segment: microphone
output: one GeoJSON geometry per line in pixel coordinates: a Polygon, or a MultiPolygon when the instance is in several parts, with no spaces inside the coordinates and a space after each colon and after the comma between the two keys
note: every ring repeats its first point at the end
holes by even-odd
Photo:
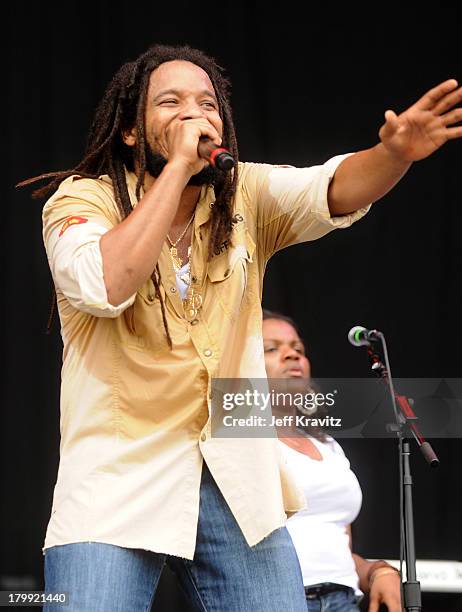
{"type": "Polygon", "coordinates": [[[234,159],[228,150],[215,144],[209,139],[200,139],[198,145],[198,153],[200,157],[207,160],[213,166],[225,171],[229,171],[234,165],[234,159]]]}
{"type": "Polygon", "coordinates": [[[348,335],[348,339],[351,344],[356,347],[365,346],[370,346],[371,342],[380,340],[380,336],[381,332],[374,330],[369,330],[361,326],[355,326],[350,329],[348,335]]]}

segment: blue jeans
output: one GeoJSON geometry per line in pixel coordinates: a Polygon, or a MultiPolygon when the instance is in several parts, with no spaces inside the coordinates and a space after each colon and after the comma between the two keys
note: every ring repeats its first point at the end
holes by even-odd
{"type": "Polygon", "coordinates": [[[279,528],[254,547],[250,548],[204,462],[200,494],[200,507],[196,549],[193,561],[158,553],[134,549],[129,549],[107,544],[86,542],[57,546],[45,550],[45,591],[50,592],[68,592],[68,607],[44,606],[43,611],[56,610],[86,612],[144,612],[150,609],[163,566],[167,562],[176,574],[192,606],[200,612],[307,612],[301,573],[296,553],[286,528],[279,528]]]}
{"type": "Polygon", "coordinates": [[[311,598],[306,598],[306,610],[309,612],[359,612],[358,600],[354,593],[353,588],[348,591],[337,591],[328,593],[311,598]]]}

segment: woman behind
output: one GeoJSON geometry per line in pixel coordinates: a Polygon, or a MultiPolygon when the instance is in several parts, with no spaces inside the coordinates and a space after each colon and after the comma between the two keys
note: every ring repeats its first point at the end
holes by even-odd
{"type": "MultiPolygon", "coordinates": [[[[365,592],[369,593],[369,612],[378,612],[381,603],[385,604],[390,612],[401,612],[399,572],[384,561],[371,562],[353,553],[351,543],[351,524],[359,513],[362,499],[360,486],[340,445],[331,437],[315,431],[308,435],[294,429],[289,432],[285,429],[280,436],[282,450],[289,466],[298,477],[307,499],[308,507],[290,518],[287,524],[299,558],[304,582],[308,612],[351,612],[359,610],[358,603],[365,592]]],[[[310,364],[295,323],[288,317],[265,310],[263,314],[263,334],[266,370],[269,379],[299,379],[306,382],[305,389],[310,389],[310,364]]]]}

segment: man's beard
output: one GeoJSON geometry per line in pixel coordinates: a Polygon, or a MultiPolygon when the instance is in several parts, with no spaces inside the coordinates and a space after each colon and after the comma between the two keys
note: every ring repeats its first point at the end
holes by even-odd
{"type": "MultiPolygon", "coordinates": [[[[190,177],[187,185],[192,186],[201,186],[207,184],[216,185],[223,176],[223,172],[215,167],[209,165],[205,167],[198,173],[190,177]]],[[[158,179],[168,160],[161,155],[152,151],[151,147],[146,143],[145,151],[146,161],[146,168],[150,175],[158,179]]]]}

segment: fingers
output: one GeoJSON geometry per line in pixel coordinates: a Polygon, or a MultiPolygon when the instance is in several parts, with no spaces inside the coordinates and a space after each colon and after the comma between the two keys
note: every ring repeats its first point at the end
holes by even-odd
{"type": "Polygon", "coordinates": [[[196,124],[200,131],[200,134],[198,140],[201,141],[205,141],[209,140],[215,144],[215,145],[220,146],[222,142],[222,139],[216,130],[213,126],[206,122],[196,124]]]}
{"type": "Polygon", "coordinates": [[[205,137],[211,139],[215,144],[220,145],[222,140],[216,129],[208,122],[205,120],[201,120],[196,122],[196,120],[190,120],[195,122],[198,128],[200,129],[201,133],[200,137],[205,137]]]}
{"type": "Polygon", "coordinates": [[[391,110],[387,110],[384,115],[385,121],[379,132],[380,138],[389,138],[394,133],[398,131],[399,127],[399,123],[397,115],[391,110]]]}
{"type": "Polygon", "coordinates": [[[446,127],[459,122],[462,121],[462,108],[457,108],[447,113],[441,117],[442,123],[446,128],[445,131],[445,136],[446,140],[456,139],[462,137],[462,126],[450,127],[446,127]]]}
{"type": "Polygon", "coordinates": [[[201,140],[209,140],[219,146],[221,143],[221,137],[217,128],[204,118],[187,118],[179,121],[172,121],[165,131],[165,142],[160,143],[159,150],[169,161],[175,160],[185,165],[192,175],[200,171],[206,164],[206,160],[204,156],[200,154],[198,145],[201,140]]]}
{"type": "Polygon", "coordinates": [[[385,119],[385,122],[382,126],[379,131],[379,136],[382,141],[391,139],[397,134],[403,131],[404,127],[400,122],[398,117],[395,112],[391,110],[387,110],[384,115],[385,119]]]}
{"type": "Polygon", "coordinates": [[[379,606],[380,604],[378,598],[372,598],[370,597],[369,601],[368,612],[379,612],[379,606]]]}
{"type": "Polygon", "coordinates": [[[401,612],[401,589],[399,576],[397,573],[393,572],[394,573],[378,576],[373,582],[369,593],[370,601],[368,612],[378,612],[381,604],[385,604],[389,612],[401,612]]]}
{"type": "Polygon", "coordinates": [[[387,110],[384,115],[386,121],[392,129],[397,130],[399,126],[398,118],[395,112],[391,110],[387,110]]]}
{"type": "Polygon", "coordinates": [[[402,606],[399,600],[393,600],[391,601],[384,602],[387,607],[388,612],[402,612],[402,606]]]}
{"type": "Polygon", "coordinates": [[[458,82],[454,79],[448,79],[430,90],[425,94],[416,102],[415,106],[422,110],[435,110],[436,105],[439,103],[444,104],[443,98],[455,90],[458,86],[458,82]]]}
{"type": "Polygon", "coordinates": [[[167,130],[169,145],[167,148],[177,147],[181,149],[185,147],[195,150],[200,139],[211,139],[216,145],[221,145],[221,138],[217,130],[212,124],[205,119],[197,119],[187,119],[177,122],[171,124],[167,130]]]}
{"type": "Polygon", "coordinates": [[[386,605],[388,612],[401,612],[402,610],[400,599],[393,597],[388,597],[372,595],[369,599],[369,603],[368,612],[379,612],[380,607],[381,603],[386,605]]]}
{"type": "Polygon", "coordinates": [[[461,87],[443,97],[438,104],[434,107],[433,112],[436,114],[442,114],[462,101],[462,87],[461,87]]]}
{"type": "Polygon", "coordinates": [[[444,126],[448,126],[458,122],[462,120],[462,108],[457,108],[447,113],[441,117],[444,126]]]}
{"type": "Polygon", "coordinates": [[[462,125],[461,127],[449,128],[446,129],[446,140],[450,140],[462,137],[462,125]]]}

